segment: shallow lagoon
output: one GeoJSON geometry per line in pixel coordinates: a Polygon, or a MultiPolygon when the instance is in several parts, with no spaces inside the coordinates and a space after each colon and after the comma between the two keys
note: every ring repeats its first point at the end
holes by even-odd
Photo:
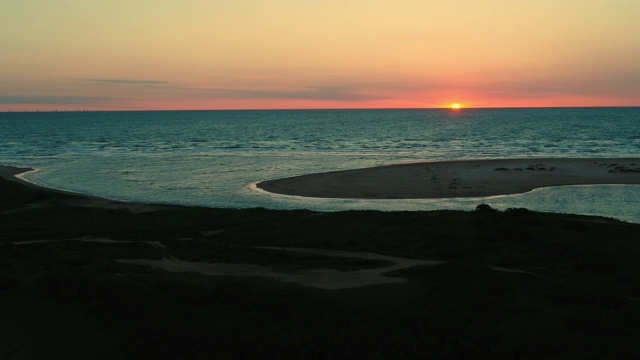
{"type": "Polygon", "coordinates": [[[525,207],[533,210],[600,215],[640,223],[640,187],[627,185],[570,186],[540,189],[524,194],[489,198],[430,200],[356,200],[308,199],[270,195],[253,190],[251,184],[262,180],[312,173],[408,162],[466,159],[561,157],[640,157],[640,108],[571,108],[567,109],[467,109],[457,112],[449,110],[333,110],[129,112],[52,113],[0,113],[0,164],[37,167],[40,171],[25,175],[27,179],[48,186],[124,200],[170,203],[220,207],[262,207],[280,209],[307,208],[320,211],[355,209],[400,210],[471,209],[483,201],[496,208],[525,207]]]}

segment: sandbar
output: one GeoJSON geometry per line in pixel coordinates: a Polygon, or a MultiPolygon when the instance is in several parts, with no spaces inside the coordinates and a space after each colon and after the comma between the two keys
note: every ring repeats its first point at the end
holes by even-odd
{"type": "Polygon", "coordinates": [[[318,198],[387,199],[424,199],[482,197],[525,193],[537,188],[568,185],[620,184],[640,184],[640,158],[526,158],[517,159],[466,160],[410,163],[341,171],[311,174],[259,182],[256,186],[265,191],[276,194],[318,198]]]}

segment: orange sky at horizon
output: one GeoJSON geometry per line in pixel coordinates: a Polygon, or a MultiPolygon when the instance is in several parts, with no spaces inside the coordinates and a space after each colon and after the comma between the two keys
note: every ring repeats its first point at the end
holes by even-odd
{"type": "Polygon", "coordinates": [[[46,110],[125,110],[355,108],[437,108],[459,103],[464,107],[640,106],[640,2],[633,0],[526,0],[518,1],[496,0],[421,1],[417,0],[274,0],[267,2],[247,0],[226,1],[216,0],[63,0],[2,0],[0,12],[0,111],[46,110]]]}

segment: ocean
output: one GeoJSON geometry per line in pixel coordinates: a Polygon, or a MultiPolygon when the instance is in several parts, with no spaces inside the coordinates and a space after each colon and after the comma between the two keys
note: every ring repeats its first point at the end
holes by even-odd
{"type": "Polygon", "coordinates": [[[465,159],[556,157],[604,158],[609,157],[640,157],[640,107],[627,108],[572,108],[464,109],[457,111],[445,109],[307,110],[179,111],[65,112],[0,113],[0,164],[31,167],[39,170],[26,175],[27,179],[41,185],[120,200],[232,208],[309,209],[319,211],[369,209],[389,211],[406,210],[460,209],[471,210],[482,202],[496,208],[522,207],[534,210],[607,216],[640,223],[640,185],[565,186],[538,189],[525,194],[484,198],[424,200],[375,200],[313,199],[270,194],[254,189],[255,182],[310,173],[359,168],[408,162],[465,159]]]}

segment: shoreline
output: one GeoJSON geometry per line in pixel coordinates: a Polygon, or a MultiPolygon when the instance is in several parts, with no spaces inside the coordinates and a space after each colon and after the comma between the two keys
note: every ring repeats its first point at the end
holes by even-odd
{"type": "Polygon", "coordinates": [[[112,200],[110,199],[88,194],[66,190],[59,189],[52,187],[43,186],[34,182],[28,180],[24,178],[24,175],[31,172],[37,171],[38,169],[27,167],[23,167],[0,165],[0,177],[10,181],[15,182],[28,187],[32,189],[49,191],[61,195],[73,196],[87,200],[108,201],[126,202],[124,201],[112,200]]]}
{"type": "Polygon", "coordinates": [[[99,196],[44,186],[38,184],[24,179],[21,175],[38,170],[30,167],[23,167],[0,165],[0,178],[19,184],[33,190],[57,195],[59,199],[63,200],[65,204],[92,207],[97,207],[107,209],[126,209],[134,213],[139,213],[153,211],[162,206],[173,206],[171,205],[166,205],[150,203],[135,202],[111,199],[99,196]]]}
{"type": "MultiPolygon", "coordinates": [[[[640,185],[640,158],[524,158],[520,159],[488,159],[415,162],[303,175],[255,182],[249,185],[253,191],[296,197],[327,199],[438,199],[499,197],[526,193],[542,188],[562,186],[589,185],[640,185]]],[[[0,165],[0,177],[29,187],[94,202],[134,204],[134,202],[118,200],[40,185],[22,177],[37,168],[0,165]]]]}
{"type": "Polygon", "coordinates": [[[525,193],[540,188],[570,185],[602,185],[609,184],[636,185],[640,184],[640,158],[526,158],[517,159],[460,160],[398,164],[367,168],[313,174],[263,181],[255,184],[256,188],[275,194],[316,198],[359,199],[422,199],[477,198],[525,193]]]}

